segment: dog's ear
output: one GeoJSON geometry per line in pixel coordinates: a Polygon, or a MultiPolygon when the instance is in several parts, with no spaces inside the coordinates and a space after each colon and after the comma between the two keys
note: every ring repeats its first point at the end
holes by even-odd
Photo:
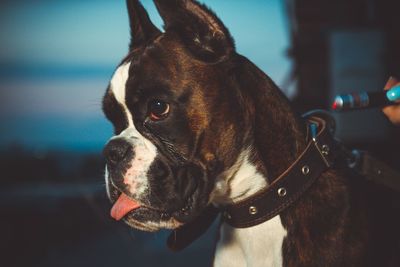
{"type": "Polygon", "coordinates": [[[130,22],[131,40],[129,48],[132,50],[143,45],[147,42],[155,38],[161,34],[160,30],[152,23],[146,11],[142,5],[138,0],[126,0],[128,12],[130,22]]]}
{"type": "Polygon", "coordinates": [[[229,55],[234,49],[234,42],[228,30],[217,16],[209,9],[204,5],[192,0],[154,0],[158,10],[165,23],[164,27],[166,31],[175,31],[179,36],[191,52],[199,59],[209,62],[215,62],[223,59],[229,55]]]}

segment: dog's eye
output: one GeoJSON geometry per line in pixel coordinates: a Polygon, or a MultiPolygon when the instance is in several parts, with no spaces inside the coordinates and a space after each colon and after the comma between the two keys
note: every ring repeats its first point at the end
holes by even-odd
{"type": "Polygon", "coordinates": [[[170,111],[170,105],[167,103],[161,100],[154,100],[148,103],[148,112],[150,119],[155,120],[155,121],[165,119],[168,115],[170,111]]]}

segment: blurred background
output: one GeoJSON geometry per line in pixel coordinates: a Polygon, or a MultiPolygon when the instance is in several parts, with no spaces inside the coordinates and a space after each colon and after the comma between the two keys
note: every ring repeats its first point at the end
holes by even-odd
{"type": "MultiPolygon", "coordinates": [[[[109,218],[110,205],[106,198],[103,178],[104,164],[101,154],[102,147],[112,134],[112,127],[101,114],[101,100],[113,71],[127,51],[129,36],[128,19],[124,1],[91,0],[86,1],[68,0],[2,0],[0,4],[0,260],[0,266],[111,266],[186,266],[187,258],[196,257],[190,266],[204,266],[210,263],[215,236],[215,227],[189,248],[180,254],[169,253],[164,244],[168,231],[151,234],[135,231],[109,218]]],[[[400,77],[400,33],[397,16],[399,5],[397,0],[254,0],[248,1],[204,0],[226,24],[236,41],[238,51],[253,61],[279,85],[299,112],[317,108],[328,109],[334,94],[359,90],[380,91],[390,75],[400,77]]],[[[399,133],[377,109],[335,115],[338,123],[337,137],[350,146],[369,150],[394,167],[400,166],[398,157],[395,153],[399,148],[399,133]]],[[[154,23],[161,28],[162,23],[151,0],[141,0],[154,23]]]]}

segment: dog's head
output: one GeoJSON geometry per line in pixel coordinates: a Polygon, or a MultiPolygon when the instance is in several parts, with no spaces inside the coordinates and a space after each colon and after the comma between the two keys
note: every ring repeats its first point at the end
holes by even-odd
{"type": "Polygon", "coordinates": [[[106,172],[107,191],[114,204],[112,214],[115,219],[123,218],[129,225],[142,230],[153,231],[163,228],[176,228],[198,216],[212,200],[216,177],[223,175],[234,165],[246,144],[251,122],[251,112],[245,108],[246,99],[239,90],[237,78],[234,74],[238,59],[231,36],[220,20],[205,6],[191,0],[154,1],[165,24],[165,32],[160,32],[151,22],[142,5],[136,0],[128,0],[131,34],[131,41],[129,53],[115,71],[103,100],[103,109],[106,116],[114,125],[115,133],[106,146],[104,152],[107,161],[106,172]]]}

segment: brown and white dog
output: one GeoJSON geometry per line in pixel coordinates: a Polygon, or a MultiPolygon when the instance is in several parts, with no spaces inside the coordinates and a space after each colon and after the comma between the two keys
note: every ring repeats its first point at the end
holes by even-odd
{"type": "MultiPolygon", "coordinates": [[[[151,22],[142,5],[136,0],[128,0],[131,34],[130,50],[116,70],[103,100],[103,109],[106,116],[114,125],[115,134],[105,147],[107,192],[113,204],[112,215],[117,220],[122,219],[132,227],[147,231],[156,231],[163,228],[175,229],[195,219],[211,204],[219,207],[245,199],[266,187],[293,162],[306,145],[306,127],[301,118],[292,111],[288,101],[269,77],[243,56],[236,53],[233,40],[224,24],[205,6],[193,0],[154,0],[165,25],[165,33],[158,30],[151,22]]],[[[306,193],[293,205],[272,219],[252,227],[238,229],[222,223],[213,266],[399,266],[399,219],[394,215],[400,211],[391,206],[392,194],[378,195],[366,184],[354,178],[344,178],[343,171],[329,170],[322,174],[306,193]]]]}

